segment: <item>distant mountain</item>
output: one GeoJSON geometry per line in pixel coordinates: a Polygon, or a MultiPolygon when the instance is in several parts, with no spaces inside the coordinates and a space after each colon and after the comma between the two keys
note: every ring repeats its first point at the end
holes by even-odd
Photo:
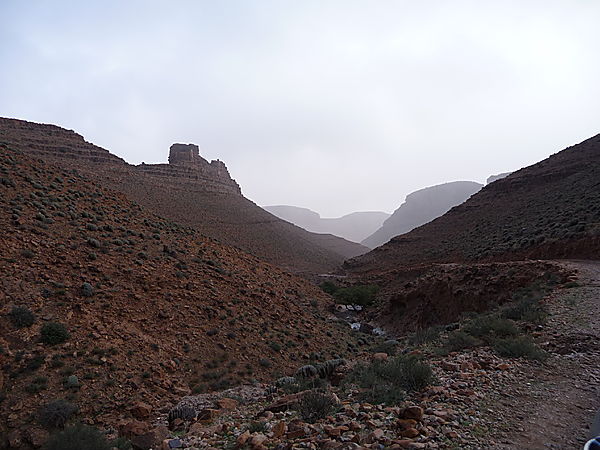
{"type": "Polygon", "coordinates": [[[386,219],[390,217],[390,214],[378,211],[356,212],[337,218],[323,218],[317,213],[309,209],[294,206],[283,205],[263,206],[263,208],[272,214],[282,219],[292,223],[306,230],[317,233],[327,233],[335,235],[354,242],[360,242],[380,227],[386,219]]]}
{"type": "Polygon", "coordinates": [[[545,259],[572,258],[600,259],[600,134],[551,156],[543,161],[515,172],[486,186],[468,200],[437,219],[408,233],[396,237],[384,245],[366,254],[345,263],[347,269],[356,273],[367,273],[391,271],[402,267],[434,263],[454,263],[478,261],[503,261],[520,258],[545,259]]]}
{"type": "Polygon", "coordinates": [[[486,184],[489,184],[493,182],[504,178],[511,174],[513,172],[504,172],[506,173],[502,173],[495,175],[490,175],[486,181],[486,184]]]}
{"type": "Polygon", "coordinates": [[[453,207],[459,205],[481,189],[483,185],[475,182],[467,181],[457,181],[434,186],[415,191],[407,196],[405,201],[383,224],[381,228],[362,241],[363,245],[370,248],[375,248],[387,242],[394,237],[408,232],[415,228],[425,224],[449,211],[453,207]]]}

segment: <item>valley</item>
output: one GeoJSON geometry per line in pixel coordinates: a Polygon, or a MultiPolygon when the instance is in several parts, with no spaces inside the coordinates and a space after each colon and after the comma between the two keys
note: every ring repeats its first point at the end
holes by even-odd
{"type": "Polygon", "coordinates": [[[373,229],[408,225],[374,250],[328,233],[313,233],[276,217],[245,198],[223,162],[203,160],[194,144],[173,144],[168,164],[132,165],[63,128],[7,119],[0,119],[0,273],[0,321],[0,448],[59,448],[70,433],[85,434],[102,448],[168,449],[419,448],[573,448],[582,445],[593,413],[598,377],[592,362],[597,353],[598,271],[600,232],[600,141],[597,136],[484,186],[468,181],[414,192],[390,218],[378,213],[373,229]],[[424,224],[406,219],[411,207],[418,211],[424,224]]]}

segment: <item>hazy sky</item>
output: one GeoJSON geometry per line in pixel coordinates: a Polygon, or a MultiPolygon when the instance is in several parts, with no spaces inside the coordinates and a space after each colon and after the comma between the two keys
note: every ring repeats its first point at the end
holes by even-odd
{"type": "Polygon", "coordinates": [[[70,1],[0,0],[0,115],[56,124],[77,131],[87,139],[134,163],[166,162],[168,148],[172,142],[198,143],[205,158],[223,160],[247,197],[261,205],[284,204],[308,207],[328,217],[359,210],[394,210],[412,190],[456,179],[482,181],[490,174],[517,169],[600,132],[600,2],[595,0],[357,1],[344,0],[210,1],[70,1]]]}

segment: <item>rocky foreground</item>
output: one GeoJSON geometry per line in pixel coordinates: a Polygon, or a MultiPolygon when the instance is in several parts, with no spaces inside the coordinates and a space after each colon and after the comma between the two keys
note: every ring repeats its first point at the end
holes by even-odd
{"type": "Polygon", "coordinates": [[[308,384],[296,386],[298,391],[290,394],[285,382],[295,383],[288,376],[273,384],[246,385],[216,393],[184,397],[178,404],[166,405],[157,412],[141,402],[130,409],[131,419],[125,420],[113,432],[129,437],[135,448],[148,449],[194,448],[201,449],[241,448],[256,449],[321,449],[465,449],[580,448],[586,438],[588,425],[593,415],[593,402],[599,391],[600,371],[589,362],[598,356],[598,306],[600,287],[600,265],[595,263],[570,263],[568,268],[580,270],[580,280],[567,282],[541,301],[548,319],[538,324],[515,321],[529,330],[529,334],[538,345],[533,353],[518,358],[499,355],[499,345],[480,345],[448,352],[450,336],[464,330],[473,330],[468,321],[459,323],[459,330],[448,327],[438,335],[433,331],[414,336],[395,345],[387,343],[390,354],[410,348],[410,354],[397,357],[381,352],[361,353],[356,360],[338,365],[327,377],[331,384],[318,382],[318,374],[308,384]],[[401,400],[393,396],[381,397],[396,401],[392,406],[365,400],[365,390],[354,382],[346,383],[360,365],[386,364],[397,358],[412,358],[426,361],[433,371],[424,388],[403,394],[401,400]],[[319,391],[332,401],[328,404],[305,398],[319,391]],[[312,413],[305,408],[308,402],[312,407],[312,413]]]}

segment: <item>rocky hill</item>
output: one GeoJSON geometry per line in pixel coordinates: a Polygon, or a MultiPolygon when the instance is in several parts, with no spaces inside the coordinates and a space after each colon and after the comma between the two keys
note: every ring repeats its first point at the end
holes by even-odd
{"type": "Polygon", "coordinates": [[[599,258],[600,252],[600,134],[577,145],[568,148],[538,163],[513,173],[488,185],[464,203],[452,209],[441,217],[406,234],[396,237],[386,244],[363,256],[346,262],[347,269],[355,273],[384,272],[396,267],[426,263],[507,260],[523,258],[599,258]]]}
{"type": "Polygon", "coordinates": [[[389,217],[377,231],[362,241],[362,244],[370,248],[375,248],[387,242],[394,237],[408,232],[444,214],[453,207],[462,203],[481,189],[482,185],[476,182],[464,181],[457,181],[434,186],[415,191],[407,196],[404,203],[389,217]]]}
{"type": "Polygon", "coordinates": [[[286,205],[263,206],[267,211],[282,219],[292,223],[308,231],[319,233],[328,233],[357,243],[362,241],[380,227],[390,214],[379,211],[374,211],[356,212],[336,218],[323,218],[316,212],[309,209],[286,205]]]}
{"type": "MultiPolygon", "coordinates": [[[[295,370],[313,351],[330,358],[343,356],[348,333],[324,320],[328,297],[308,282],[280,270],[240,250],[217,243],[192,228],[181,226],[156,216],[120,193],[102,188],[85,175],[36,159],[2,145],[0,149],[0,274],[0,437],[7,427],[38,432],[38,407],[64,397],[79,408],[80,415],[91,423],[116,425],[140,401],[152,410],[188,393],[225,388],[247,380],[295,370]]],[[[107,157],[118,165],[124,165],[118,159],[107,157]]]]}
{"type": "Polygon", "coordinates": [[[0,118],[0,142],[31,155],[38,156],[67,168],[76,169],[104,185],[124,193],[131,199],[159,214],[195,228],[206,235],[242,249],[278,266],[299,273],[322,273],[337,267],[347,258],[362,254],[369,249],[358,244],[333,236],[323,236],[308,232],[268,213],[243,196],[238,185],[230,176],[225,165],[220,161],[207,161],[200,156],[198,147],[190,144],[174,144],[171,148],[168,164],[151,164],[131,165],[108,151],[85,141],[83,137],[74,132],[53,125],[39,124],[13,119],[0,118]]]}
{"type": "Polygon", "coordinates": [[[511,174],[511,172],[505,172],[498,174],[489,176],[486,181],[486,184],[489,184],[497,180],[502,179],[511,174]]]}

